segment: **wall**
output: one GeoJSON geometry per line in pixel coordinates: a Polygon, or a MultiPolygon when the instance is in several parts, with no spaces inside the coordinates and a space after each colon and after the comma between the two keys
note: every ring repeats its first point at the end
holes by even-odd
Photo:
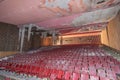
{"type": "Polygon", "coordinates": [[[108,37],[107,28],[106,28],[102,30],[101,37],[101,42],[106,45],[107,45],[108,47],[109,43],[108,37]]]}
{"type": "Polygon", "coordinates": [[[37,49],[41,47],[40,42],[41,41],[40,36],[39,34],[35,34],[31,36],[32,40],[31,41],[31,45],[32,49],[37,49]]]}
{"type": "Polygon", "coordinates": [[[76,37],[71,37],[63,38],[63,42],[62,40],[63,44],[62,42],[63,45],[70,44],[100,44],[101,43],[100,39],[100,35],[95,35],[97,36],[90,36],[76,37]]]}
{"type": "Polygon", "coordinates": [[[0,58],[7,56],[13,55],[19,53],[16,51],[1,51],[0,54],[0,58]]]}
{"type": "Polygon", "coordinates": [[[18,28],[14,25],[7,24],[3,23],[0,23],[0,51],[17,51],[18,43],[18,28]]]}
{"type": "Polygon", "coordinates": [[[106,29],[107,30],[103,30],[101,35],[102,43],[109,46],[110,47],[114,48],[118,50],[120,50],[120,11],[119,13],[114,19],[110,21],[106,29]],[[106,37],[106,35],[107,35],[107,36],[106,37]]]}
{"type": "Polygon", "coordinates": [[[47,37],[45,38],[41,38],[41,40],[40,45],[43,46],[51,46],[52,44],[52,38],[51,37],[47,37]]]}
{"type": "MultiPolygon", "coordinates": [[[[28,39],[28,34],[29,33],[25,32],[23,45],[23,51],[27,51],[31,49],[32,48],[31,45],[32,39],[30,38],[29,42],[28,39]]],[[[20,41],[19,43],[19,49],[20,47],[20,41]]]]}
{"type": "Polygon", "coordinates": [[[0,58],[3,57],[11,55],[16,54],[18,50],[18,28],[14,25],[2,23],[0,23],[0,58]]]}

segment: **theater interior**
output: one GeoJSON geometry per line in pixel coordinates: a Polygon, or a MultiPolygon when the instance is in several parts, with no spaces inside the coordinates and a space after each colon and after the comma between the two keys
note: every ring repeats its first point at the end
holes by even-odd
{"type": "Polygon", "coordinates": [[[120,80],[120,0],[0,0],[0,80],[120,80]]]}

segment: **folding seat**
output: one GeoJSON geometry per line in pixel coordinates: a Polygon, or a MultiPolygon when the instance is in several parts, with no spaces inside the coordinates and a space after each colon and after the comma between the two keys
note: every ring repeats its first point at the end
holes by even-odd
{"type": "Polygon", "coordinates": [[[28,67],[24,64],[21,68],[21,72],[20,70],[21,73],[26,73],[26,68],[28,67]]]}
{"type": "Polygon", "coordinates": [[[7,70],[10,70],[10,66],[11,68],[12,63],[9,63],[6,67],[7,70]]]}
{"type": "Polygon", "coordinates": [[[100,80],[111,80],[109,78],[105,77],[100,77],[100,80]]]}
{"type": "Polygon", "coordinates": [[[70,64],[73,66],[77,63],[72,61],[70,64]]]}
{"type": "Polygon", "coordinates": [[[30,65],[25,65],[25,68],[23,68],[23,73],[28,74],[30,69],[30,65]]]}
{"type": "Polygon", "coordinates": [[[73,73],[72,80],[80,80],[80,73],[73,73]]]}
{"type": "Polygon", "coordinates": [[[117,73],[120,73],[120,67],[116,65],[117,66],[113,66],[112,69],[114,71],[117,73]]]}
{"type": "Polygon", "coordinates": [[[31,65],[28,65],[26,69],[26,74],[31,74],[31,70],[33,70],[31,65]]]}
{"type": "Polygon", "coordinates": [[[107,75],[112,74],[114,74],[114,72],[110,69],[106,69],[106,73],[107,75]]]}
{"type": "Polygon", "coordinates": [[[66,70],[64,77],[65,80],[71,80],[71,77],[72,73],[67,71],[66,70]]]}
{"type": "Polygon", "coordinates": [[[44,69],[44,72],[42,73],[43,77],[50,77],[51,73],[52,70],[50,69],[46,69],[48,68],[44,69]]]}
{"type": "Polygon", "coordinates": [[[20,71],[21,69],[20,74],[21,72],[27,74],[31,74],[31,67],[33,67],[29,64],[30,65],[25,65],[25,64],[21,66],[20,71]],[[25,69],[24,70],[24,68],[25,68],[25,69]]]}
{"type": "Polygon", "coordinates": [[[4,69],[7,69],[8,63],[9,62],[4,62],[3,67],[4,65],[4,69]]]}
{"type": "Polygon", "coordinates": [[[89,80],[89,74],[87,73],[81,73],[81,80],[89,80]]]}
{"type": "Polygon", "coordinates": [[[111,68],[109,64],[105,63],[107,64],[103,64],[103,67],[107,68],[105,69],[110,69],[111,68]]]}
{"type": "Polygon", "coordinates": [[[74,71],[78,73],[80,73],[80,72],[82,68],[81,66],[76,66],[74,71]]]}
{"type": "Polygon", "coordinates": [[[95,66],[95,61],[94,63],[91,59],[88,64],[90,65],[88,66],[95,66]]]}
{"type": "Polygon", "coordinates": [[[68,65],[64,65],[62,69],[62,70],[66,71],[64,70],[69,70],[68,65]]]}
{"type": "Polygon", "coordinates": [[[6,61],[3,61],[1,64],[1,68],[4,69],[6,69],[7,64],[6,61]]]}
{"type": "Polygon", "coordinates": [[[99,80],[99,77],[95,75],[90,75],[90,80],[99,80]]]}
{"type": "Polygon", "coordinates": [[[57,75],[57,79],[62,79],[64,74],[64,71],[60,70],[59,70],[57,75]]]}
{"type": "Polygon", "coordinates": [[[10,71],[15,71],[15,69],[17,65],[16,63],[13,63],[10,68],[10,71]]]}
{"type": "Polygon", "coordinates": [[[32,72],[31,74],[33,75],[37,75],[38,77],[42,77],[43,75],[43,73],[45,69],[37,66],[32,66],[31,70],[32,69],[31,73],[32,72]]]}
{"type": "Polygon", "coordinates": [[[73,65],[71,66],[68,67],[68,68],[70,72],[73,72],[74,71],[74,67],[76,66],[73,65]]]}
{"type": "Polygon", "coordinates": [[[22,66],[23,65],[19,64],[17,66],[16,64],[15,71],[15,72],[20,73],[21,72],[21,68],[22,66]]]}
{"type": "Polygon", "coordinates": [[[99,69],[97,75],[99,75],[101,77],[105,77],[106,75],[105,70],[103,69],[99,69]]]}
{"type": "Polygon", "coordinates": [[[109,79],[116,80],[116,74],[114,73],[109,73],[111,74],[107,74],[107,76],[109,79]]]}
{"type": "Polygon", "coordinates": [[[81,72],[86,73],[88,72],[88,67],[84,66],[83,65],[81,72]]]}
{"type": "Polygon", "coordinates": [[[58,72],[58,70],[56,69],[52,69],[52,74],[57,74],[58,72]]]}
{"type": "Polygon", "coordinates": [[[52,72],[50,76],[50,80],[56,80],[57,78],[57,73],[53,71],[52,72]]]}
{"type": "Polygon", "coordinates": [[[100,63],[96,63],[96,68],[99,69],[97,68],[102,68],[102,64],[100,63]]]}
{"type": "Polygon", "coordinates": [[[80,66],[81,66],[82,62],[83,61],[78,60],[80,61],[76,63],[78,64],[75,65],[80,66]]]}
{"type": "Polygon", "coordinates": [[[66,66],[65,64],[63,68],[63,65],[58,64],[60,65],[56,68],[59,69],[63,69],[63,71],[65,66],[66,68],[66,66]]]}
{"type": "Polygon", "coordinates": [[[88,68],[88,63],[86,62],[82,62],[82,67],[84,67],[88,68]]]}
{"type": "Polygon", "coordinates": [[[94,67],[89,67],[89,74],[92,75],[96,75],[96,68],[94,67]]]}

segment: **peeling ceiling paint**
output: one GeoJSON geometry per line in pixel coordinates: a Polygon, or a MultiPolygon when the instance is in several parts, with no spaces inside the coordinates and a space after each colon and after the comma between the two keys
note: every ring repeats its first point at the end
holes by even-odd
{"type": "Polygon", "coordinates": [[[120,9],[120,6],[114,6],[116,7],[112,7],[105,9],[98,10],[91,12],[85,13],[76,18],[72,21],[72,24],[75,26],[79,26],[92,23],[106,22],[107,22],[114,18],[117,14],[120,9]]]}
{"type": "Polygon", "coordinates": [[[117,13],[120,8],[120,6],[118,5],[116,6],[115,6],[103,9],[93,11],[87,12],[81,14],[81,13],[75,15],[64,17],[62,17],[54,19],[43,21],[39,23],[36,23],[37,25],[46,27],[47,28],[52,28],[50,29],[54,28],[52,29],[57,28],[61,28],[72,27],[76,26],[80,27],[80,26],[89,24],[94,23],[108,22],[109,21],[115,17],[117,13]]]}
{"type": "Polygon", "coordinates": [[[52,8],[58,7],[62,9],[69,10],[69,5],[68,5],[70,1],[71,0],[54,0],[52,1],[46,0],[45,6],[52,8]]]}
{"type": "Polygon", "coordinates": [[[3,22],[17,25],[24,24],[30,24],[32,23],[37,25],[44,29],[55,29],[69,27],[79,26],[89,24],[96,22],[106,22],[113,18],[117,12],[117,10],[115,9],[111,9],[107,11],[107,8],[110,8],[114,6],[119,5],[118,8],[120,5],[120,0],[5,0],[0,3],[0,22],[3,22]],[[100,16],[101,14],[101,18],[100,16]]]}

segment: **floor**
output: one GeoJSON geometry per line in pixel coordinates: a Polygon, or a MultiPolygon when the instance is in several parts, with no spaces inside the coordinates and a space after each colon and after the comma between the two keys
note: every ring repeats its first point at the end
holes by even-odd
{"type": "Polygon", "coordinates": [[[120,74],[120,55],[116,54],[112,51],[104,49],[96,45],[92,46],[88,45],[84,46],[80,46],[78,45],[76,46],[65,46],[54,48],[50,48],[49,50],[45,49],[44,51],[38,50],[33,52],[29,52],[25,54],[19,54],[9,58],[0,62],[0,67],[5,70],[1,70],[0,72],[0,75],[10,75],[7,77],[11,77],[10,76],[14,79],[16,78],[16,80],[39,80],[44,79],[44,80],[48,79],[53,80],[117,80],[116,78],[116,74],[120,74]]]}

